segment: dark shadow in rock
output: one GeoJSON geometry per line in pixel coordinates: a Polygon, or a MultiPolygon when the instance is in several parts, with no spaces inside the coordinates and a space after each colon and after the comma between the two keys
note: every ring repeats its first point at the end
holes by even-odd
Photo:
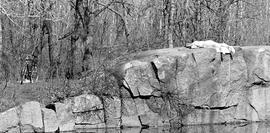
{"type": "Polygon", "coordinates": [[[56,109],[55,104],[49,104],[45,106],[45,108],[54,110],[56,113],[56,109]]]}

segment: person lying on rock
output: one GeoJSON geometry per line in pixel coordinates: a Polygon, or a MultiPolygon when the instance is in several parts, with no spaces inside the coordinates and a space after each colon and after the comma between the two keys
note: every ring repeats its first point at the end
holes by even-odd
{"type": "Polygon", "coordinates": [[[188,48],[194,49],[201,48],[211,48],[217,50],[215,51],[221,54],[221,61],[223,61],[222,53],[223,54],[230,54],[230,57],[233,61],[232,54],[236,53],[235,52],[235,49],[231,46],[230,46],[225,43],[218,43],[211,40],[208,40],[204,41],[194,41],[193,43],[189,43],[185,46],[188,48]]]}

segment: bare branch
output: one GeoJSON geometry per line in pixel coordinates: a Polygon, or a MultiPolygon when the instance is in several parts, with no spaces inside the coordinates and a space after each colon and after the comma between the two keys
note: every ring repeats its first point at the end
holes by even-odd
{"type": "Polygon", "coordinates": [[[20,26],[18,26],[20,25],[16,23],[13,19],[8,16],[10,15],[7,15],[7,13],[5,9],[0,5],[0,9],[3,9],[1,10],[0,10],[3,15],[4,13],[5,17],[6,15],[8,19],[16,26],[22,29],[24,28],[20,26]]]}
{"type": "Polygon", "coordinates": [[[58,38],[58,40],[60,40],[64,39],[68,37],[77,31],[78,30],[74,30],[72,31],[71,31],[62,36],[63,37],[58,38]]]}
{"type": "Polygon", "coordinates": [[[120,16],[120,17],[124,24],[125,34],[127,38],[129,36],[129,32],[128,34],[126,23],[123,16],[118,12],[112,9],[101,3],[98,3],[98,4],[103,6],[107,8],[106,9],[110,10],[111,11],[119,16],[120,16]]]}
{"type": "Polygon", "coordinates": [[[109,8],[110,5],[116,2],[110,2],[109,4],[105,5],[98,2],[97,1],[98,4],[104,6],[103,8],[94,12],[94,16],[96,17],[102,12],[106,9],[109,8]]]}
{"type": "Polygon", "coordinates": [[[123,19],[122,15],[116,11],[110,8],[109,7],[109,6],[98,2],[99,5],[104,6],[103,10],[104,8],[104,10],[107,9],[111,11],[121,17],[121,19],[123,19]]]}

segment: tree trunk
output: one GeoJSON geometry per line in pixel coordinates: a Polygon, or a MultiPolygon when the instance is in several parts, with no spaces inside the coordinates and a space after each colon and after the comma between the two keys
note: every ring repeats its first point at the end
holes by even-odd
{"type": "Polygon", "coordinates": [[[3,40],[4,38],[3,39],[3,34],[4,30],[3,32],[4,25],[3,21],[4,17],[4,14],[0,13],[0,51],[2,51],[3,40]]]}
{"type": "Polygon", "coordinates": [[[234,41],[237,46],[239,40],[238,37],[240,33],[238,32],[239,30],[238,31],[239,27],[239,9],[240,9],[239,5],[239,1],[237,1],[236,6],[236,11],[235,18],[236,16],[235,20],[236,18],[235,25],[235,29],[236,29],[234,34],[235,38],[234,36],[235,41],[234,41]]]}
{"type": "Polygon", "coordinates": [[[70,50],[68,52],[67,56],[67,60],[68,64],[67,69],[65,76],[67,79],[73,79],[74,77],[74,68],[75,64],[74,62],[75,56],[74,54],[76,46],[75,44],[77,40],[77,37],[75,36],[71,36],[70,43],[70,50]]]}
{"type": "MultiPolygon", "coordinates": [[[[115,16],[115,20],[116,30],[115,45],[117,45],[121,40],[123,36],[124,31],[123,28],[123,24],[122,20],[120,16],[116,14],[114,14],[115,16]]],[[[115,11],[119,11],[119,7],[121,7],[117,4],[114,4],[114,9],[115,11]]]]}
{"type": "Polygon", "coordinates": [[[47,33],[48,37],[47,35],[48,39],[47,37],[48,41],[47,39],[48,43],[48,47],[49,61],[48,77],[46,78],[50,78],[49,79],[54,77],[55,75],[54,76],[55,72],[54,65],[53,53],[52,38],[52,25],[50,20],[47,20],[46,25],[47,29],[47,33]]]}
{"type": "Polygon", "coordinates": [[[164,27],[164,37],[166,41],[166,45],[163,47],[166,48],[169,43],[168,39],[168,35],[169,31],[168,32],[169,28],[169,11],[170,13],[169,8],[169,0],[164,0],[163,3],[163,9],[164,7],[163,12],[163,17],[164,23],[163,21],[164,27]]]}
{"type": "MultiPolygon", "coordinates": [[[[41,5],[41,12],[39,20],[39,29],[40,27],[39,36],[39,44],[38,42],[34,49],[32,53],[33,59],[33,65],[37,66],[39,70],[43,69],[40,67],[43,65],[39,66],[36,65],[41,64],[41,60],[40,62],[39,57],[42,53],[42,50],[44,46],[43,39],[44,39],[45,31],[45,22],[44,24],[45,18],[45,0],[41,0],[40,7],[41,5]]],[[[39,76],[44,78],[44,73],[38,73],[40,74],[39,76]]]]}
{"type": "Polygon", "coordinates": [[[66,56],[67,64],[65,72],[65,77],[68,79],[73,79],[75,75],[74,71],[75,65],[74,61],[75,59],[75,55],[74,55],[76,48],[76,42],[79,38],[79,34],[78,31],[80,27],[80,19],[83,19],[79,17],[79,11],[81,3],[81,0],[75,0],[75,4],[76,3],[74,8],[72,17],[73,17],[72,23],[73,25],[73,29],[75,32],[71,35],[70,40],[70,44],[68,49],[69,49],[66,56]]]}
{"type": "Polygon", "coordinates": [[[171,0],[170,3],[170,15],[169,22],[169,26],[170,30],[169,28],[168,38],[168,42],[169,48],[173,48],[174,44],[173,46],[174,40],[173,36],[174,26],[174,16],[176,8],[175,6],[176,6],[175,0],[171,0]]]}

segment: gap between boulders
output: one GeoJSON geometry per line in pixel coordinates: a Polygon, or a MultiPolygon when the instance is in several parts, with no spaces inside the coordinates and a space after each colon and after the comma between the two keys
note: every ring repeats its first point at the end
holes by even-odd
{"type": "Polygon", "coordinates": [[[237,107],[239,105],[237,104],[229,106],[218,106],[214,107],[206,106],[194,106],[195,109],[203,109],[206,110],[204,109],[209,110],[223,110],[228,109],[233,107],[237,107]]]}

